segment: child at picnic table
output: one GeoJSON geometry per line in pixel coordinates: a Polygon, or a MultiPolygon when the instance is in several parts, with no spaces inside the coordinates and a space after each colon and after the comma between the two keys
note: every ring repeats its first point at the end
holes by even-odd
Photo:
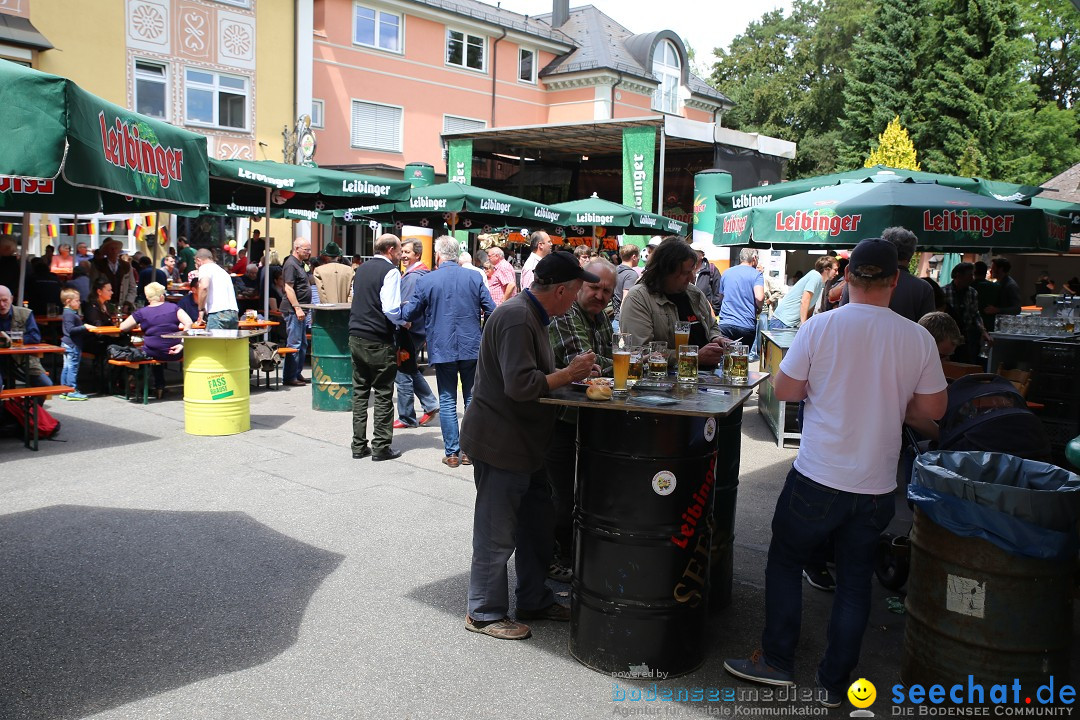
{"type": "Polygon", "coordinates": [[[87,400],[88,396],[77,390],[77,383],[83,346],[87,332],[96,326],[84,324],[80,314],[81,298],[79,292],[72,288],[64,288],[59,295],[64,307],[62,315],[62,332],[61,345],[64,350],[64,358],[60,381],[62,385],[68,385],[76,390],[60,395],[62,399],[77,401],[87,400]]]}

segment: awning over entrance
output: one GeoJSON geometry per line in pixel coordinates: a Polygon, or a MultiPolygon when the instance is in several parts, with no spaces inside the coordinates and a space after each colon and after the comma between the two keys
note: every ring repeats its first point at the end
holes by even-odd
{"type": "Polygon", "coordinates": [[[0,42],[6,42],[14,45],[42,50],[54,49],[54,47],[32,24],[28,18],[8,14],[0,12],[0,42]]]}

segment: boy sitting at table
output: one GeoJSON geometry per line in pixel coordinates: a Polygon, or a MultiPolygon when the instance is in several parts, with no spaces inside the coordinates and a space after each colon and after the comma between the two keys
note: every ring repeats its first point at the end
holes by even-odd
{"type": "Polygon", "coordinates": [[[64,360],[60,383],[77,389],[59,396],[63,399],[77,401],[87,400],[88,396],[78,391],[77,384],[83,346],[87,332],[95,327],[85,324],[80,314],[81,298],[78,289],[66,288],[60,292],[60,298],[63,305],[61,346],[64,350],[64,360]]]}

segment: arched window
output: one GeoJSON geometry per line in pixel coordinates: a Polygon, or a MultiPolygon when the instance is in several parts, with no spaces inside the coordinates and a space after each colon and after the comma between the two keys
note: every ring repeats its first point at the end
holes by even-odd
{"type": "Polygon", "coordinates": [[[652,105],[653,109],[667,113],[676,114],[678,110],[678,93],[681,80],[681,60],[678,52],[672,41],[663,41],[654,49],[652,71],[659,83],[654,93],[652,105]]]}

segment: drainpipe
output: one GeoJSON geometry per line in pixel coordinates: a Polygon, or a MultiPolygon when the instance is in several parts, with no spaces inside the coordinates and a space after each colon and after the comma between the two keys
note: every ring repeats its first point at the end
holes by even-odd
{"type": "Polygon", "coordinates": [[[618,76],[618,80],[612,87],[611,92],[610,113],[609,120],[615,120],[615,104],[616,100],[615,96],[617,87],[623,82],[624,76],[620,71],[616,70],[618,76]]]}
{"type": "Polygon", "coordinates": [[[507,36],[507,31],[503,27],[502,34],[492,44],[492,65],[491,98],[491,105],[490,120],[492,129],[496,126],[495,120],[496,118],[496,91],[497,69],[497,44],[507,36]]]}

